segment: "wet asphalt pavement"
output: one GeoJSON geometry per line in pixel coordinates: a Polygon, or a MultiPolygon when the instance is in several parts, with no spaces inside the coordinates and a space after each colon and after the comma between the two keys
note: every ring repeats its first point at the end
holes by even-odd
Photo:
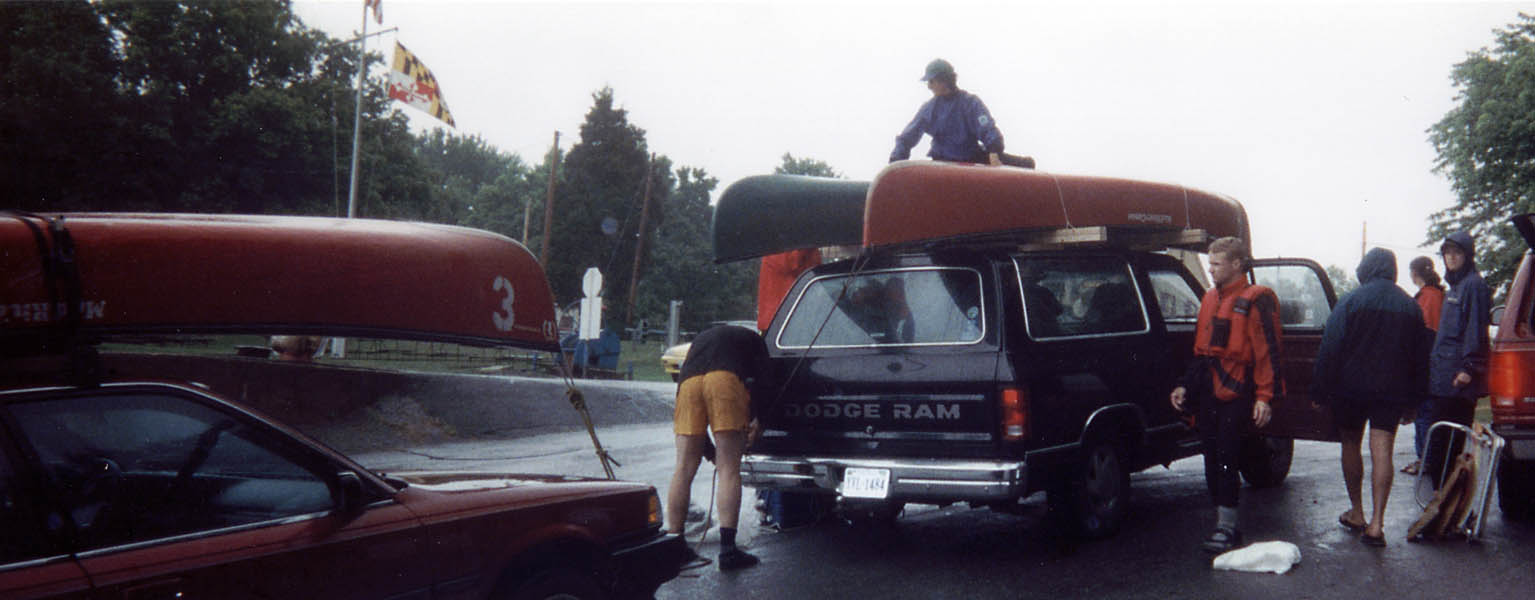
{"type": "MultiPolygon", "coordinates": [[[[1387,548],[1369,548],[1336,522],[1348,505],[1339,470],[1337,444],[1298,442],[1289,478],[1277,489],[1242,488],[1243,528],[1247,542],[1281,540],[1298,545],[1303,561],[1284,575],[1215,571],[1198,546],[1214,523],[1199,456],[1133,475],[1130,520],[1116,538],[1084,543],[1059,534],[1045,514],[1043,494],[1032,497],[1020,516],[957,505],[944,508],[912,505],[893,526],[853,526],[832,520],[788,531],[757,528],[748,493],[740,538],[764,563],[748,570],[723,574],[712,565],[690,571],[661,587],[658,598],[1177,598],[1334,598],[1345,597],[1464,598],[1525,597],[1535,586],[1535,525],[1505,521],[1493,497],[1481,540],[1410,543],[1403,538],[1421,510],[1414,496],[1415,478],[1397,473],[1387,511],[1387,548]]],[[[387,470],[452,469],[601,474],[584,431],[500,441],[469,442],[358,455],[364,465],[387,470]]],[[[606,428],[600,433],[609,450],[624,463],[619,478],[649,482],[664,494],[674,460],[669,423],[606,428]]],[[[1398,468],[1412,459],[1412,430],[1403,426],[1396,440],[1395,463],[1398,468]]],[[[702,504],[710,497],[707,465],[693,485],[694,502],[702,504]]],[[[717,534],[710,531],[700,553],[709,558],[717,552],[717,534]]],[[[1368,459],[1366,455],[1366,511],[1369,503],[1368,459]]]]}

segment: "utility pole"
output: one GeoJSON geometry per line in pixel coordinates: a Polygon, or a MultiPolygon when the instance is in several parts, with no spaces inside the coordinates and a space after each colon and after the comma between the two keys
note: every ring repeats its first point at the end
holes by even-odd
{"type": "MultiPolygon", "coordinates": [[[[553,145],[548,163],[549,167],[542,242],[539,259],[542,266],[547,269],[549,265],[550,249],[552,242],[551,235],[555,186],[559,149],[559,141],[560,133],[556,130],[553,135],[553,145]]],[[[526,241],[526,219],[525,226],[524,238],[526,241]]],[[[525,212],[525,220],[527,216],[525,212]]]]}
{"type": "Polygon", "coordinates": [[[1366,252],[1367,242],[1367,221],[1362,221],[1361,240],[1361,245],[1360,256],[1362,261],[1366,252]]]}
{"type": "Polygon", "coordinates": [[[636,300],[637,282],[644,248],[645,236],[647,226],[655,155],[652,152],[647,163],[644,192],[642,203],[642,210],[639,224],[638,235],[628,293],[625,323],[632,323],[632,315],[636,300]]]}

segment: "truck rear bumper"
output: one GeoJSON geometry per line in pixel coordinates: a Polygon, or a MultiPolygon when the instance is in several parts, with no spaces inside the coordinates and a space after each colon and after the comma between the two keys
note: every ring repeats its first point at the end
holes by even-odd
{"type": "Polygon", "coordinates": [[[1506,440],[1506,448],[1509,456],[1516,460],[1525,461],[1535,461],[1535,427],[1529,426],[1513,426],[1495,423],[1492,427],[1493,431],[1506,440]]]}
{"type": "Polygon", "coordinates": [[[742,484],[759,488],[776,489],[816,489],[839,493],[846,468],[888,469],[890,474],[888,499],[901,501],[988,501],[1016,499],[1027,490],[1027,467],[1022,461],[990,461],[906,458],[885,459],[838,457],[780,457],[749,454],[742,459],[742,484]]]}

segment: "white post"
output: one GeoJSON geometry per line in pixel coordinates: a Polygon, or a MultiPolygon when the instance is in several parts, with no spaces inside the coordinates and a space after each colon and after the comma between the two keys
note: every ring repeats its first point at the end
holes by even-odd
{"type": "Polygon", "coordinates": [[[683,302],[679,300],[671,300],[669,304],[669,312],[666,343],[667,347],[676,346],[679,342],[679,333],[680,311],[683,302]]]}

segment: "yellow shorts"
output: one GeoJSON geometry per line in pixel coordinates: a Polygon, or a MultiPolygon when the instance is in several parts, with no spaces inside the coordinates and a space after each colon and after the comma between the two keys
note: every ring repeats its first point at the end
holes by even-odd
{"type": "Polygon", "coordinates": [[[674,418],[674,432],[679,435],[705,435],[707,426],[716,432],[727,431],[745,431],[750,419],[750,394],[741,380],[733,372],[720,370],[688,378],[681,383],[677,394],[674,418]]]}

